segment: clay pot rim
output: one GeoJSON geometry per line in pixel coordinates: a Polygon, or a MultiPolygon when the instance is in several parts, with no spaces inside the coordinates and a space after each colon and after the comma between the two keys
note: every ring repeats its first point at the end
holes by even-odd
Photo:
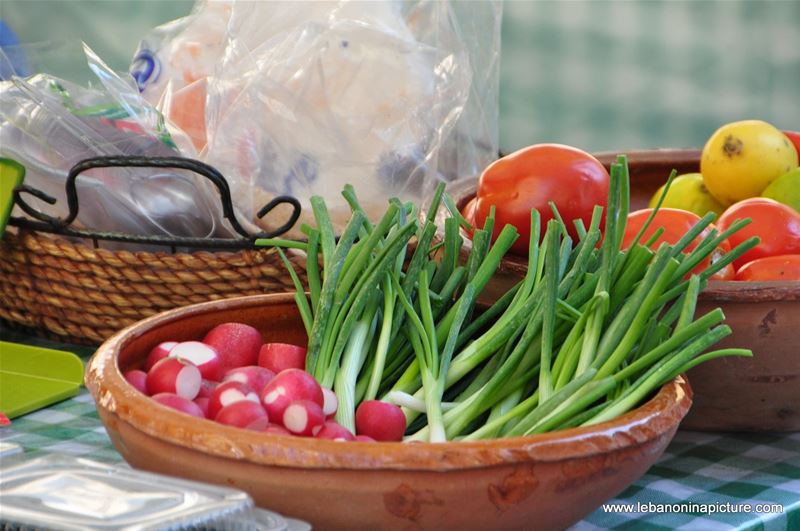
{"type": "Polygon", "coordinates": [[[702,150],[697,148],[688,147],[686,148],[664,148],[621,150],[611,150],[593,153],[596,158],[607,167],[616,160],[618,156],[623,154],[627,157],[629,165],[644,166],[656,166],[658,167],[669,164],[679,166],[690,165],[695,163],[699,165],[702,150]]]}
{"type": "MultiPolygon", "coordinates": [[[[800,301],[800,281],[769,281],[753,282],[711,281],[701,294],[699,299],[711,301],[755,302],[800,301]]],[[[625,154],[632,174],[641,171],[673,165],[679,167],[695,164],[699,165],[701,150],[694,148],[667,148],[663,149],[625,150],[597,152],[593,155],[607,167],[621,154],[625,154]]],[[[477,180],[459,180],[450,190],[458,207],[461,208],[476,194],[477,180]]],[[[500,271],[524,274],[527,266],[525,258],[508,254],[501,263],[500,271]]],[[[670,170],[666,170],[667,176],[670,170]]]]}
{"type": "Polygon", "coordinates": [[[614,420],[596,425],[531,436],[471,442],[425,443],[349,443],[272,435],[220,425],[209,420],[195,418],[164,407],[134,389],[122,376],[117,362],[119,353],[136,338],[170,323],[225,309],[255,307],[271,304],[293,304],[293,294],[270,294],[233,298],[196,304],[167,311],[134,324],[120,331],[101,345],[86,367],[85,382],[101,413],[110,413],[134,429],[166,442],[220,457],[245,460],[266,465],[311,469],[350,469],[447,470],[477,468],[513,463],[538,461],[542,462],[578,459],[639,445],[667,434],[674,430],[689,410],[692,393],[688,382],[681,376],[666,384],[653,398],[638,408],[614,420]]]}

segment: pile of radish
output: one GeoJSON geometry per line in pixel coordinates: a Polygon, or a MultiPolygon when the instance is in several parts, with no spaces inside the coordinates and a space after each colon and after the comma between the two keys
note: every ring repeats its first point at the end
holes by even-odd
{"type": "Polygon", "coordinates": [[[209,419],[225,425],[268,433],[344,441],[401,441],[406,428],[405,416],[397,405],[377,400],[363,402],[356,413],[356,434],[335,421],[338,401],[333,391],[322,387],[312,375],[305,371],[306,351],[304,347],[281,343],[263,343],[259,331],[244,323],[224,323],[213,328],[201,341],[163,342],[154,347],[146,359],[143,369],[129,370],[123,375],[131,385],[158,403],[195,417],[209,419]]]}

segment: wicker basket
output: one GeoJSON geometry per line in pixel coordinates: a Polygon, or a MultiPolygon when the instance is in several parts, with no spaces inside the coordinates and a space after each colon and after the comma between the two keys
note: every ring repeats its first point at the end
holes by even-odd
{"type": "MultiPolygon", "coordinates": [[[[196,160],[179,157],[157,157],[121,156],[86,159],[73,166],[66,177],[65,190],[69,211],[65,218],[55,218],[39,211],[26,202],[23,194],[29,194],[54,205],[55,199],[23,183],[15,189],[14,201],[30,218],[10,218],[10,226],[0,242],[0,320],[11,329],[19,328],[63,342],[98,345],[119,330],[153,314],[180,306],[223,298],[295,290],[291,278],[276,249],[254,247],[255,238],[284,234],[298,221],[301,203],[289,196],[274,196],[258,213],[259,220],[282,203],[292,205],[292,213],[283,225],[255,235],[244,229],[236,218],[227,181],[215,168],[196,160]],[[180,169],[194,172],[212,182],[218,189],[223,216],[242,239],[148,237],[75,228],[70,225],[77,217],[79,200],[76,181],[81,173],[92,168],[143,167],[180,169]],[[187,253],[98,249],[97,241],[107,239],[135,243],[154,244],[172,248],[200,248],[205,250],[187,253]],[[219,247],[235,249],[230,251],[218,251],[219,247]]],[[[305,269],[302,253],[288,253],[302,281],[305,269]]]]}
{"type": "MultiPolygon", "coordinates": [[[[197,302],[246,295],[290,291],[294,289],[284,265],[274,249],[250,249],[233,252],[158,253],[103,250],[44,233],[10,228],[0,242],[0,318],[11,328],[25,327],[38,334],[65,342],[85,344],[99,344],[120,329],[146,317],[165,310],[197,302]]],[[[298,271],[302,271],[300,256],[295,256],[293,260],[298,271]]]]}

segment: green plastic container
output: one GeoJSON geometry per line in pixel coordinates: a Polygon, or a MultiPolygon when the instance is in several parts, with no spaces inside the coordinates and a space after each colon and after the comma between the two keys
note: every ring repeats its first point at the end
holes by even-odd
{"type": "Polygon", "coordinates": [[[13,190],[22,183],[25,175],[25,168],[20,164],[12,159],[4,158],[0,158],[0,237],[1,239],[11,212],[13,204],[13,190]]]}
{"type": "Polygon", "coordinates": [[[0,411],[12,418],[34,411],[78,394],[83,381],[84,366],[80,358],[73,353],[39,347],[0,341],[0,411]]]}

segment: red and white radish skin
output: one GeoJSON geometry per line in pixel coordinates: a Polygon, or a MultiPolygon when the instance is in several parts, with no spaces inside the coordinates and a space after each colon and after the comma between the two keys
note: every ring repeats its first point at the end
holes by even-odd
{"type": "Polygon", "coordinates": [[[325,423],[325,417],[323,413],[321,405],[312,400],[294,400],[284,410],[282,418],[284,427],[293,434],[301,436],[316,436],[322,429],[325,423]]]}
{"type": "Polygon", "coordinates": [[[196,366],[200,371],[203,378],[212,381],[219,381],[223,375],[222,364],[222,360],[215,348],[198,341],[185,341],[177,344],[169,353],[169,357],[176,357],[190,362],[196,366]]]}
{"type": "Polygon", "coordinates": [[[174,341],[169,341],[167,342],[163,342],[159,344],[151,350],[146,359],[144,370],[147,372],[159,361],[164,358],[168,357],[170,351],[179,343],[174,341]]]}
{"type": "Polygon", "coordinates": [[[244,428],[246,429],[256,431],[262,431],[269,426],[275,425],[268,420],[270,419],[266,416],[255,419],[244,428]]]}
{"type": "Polygon", "coordinates": [[[205,418],[209,418],[208,415],[208,410],[210,399],[207,397],[201,397],[199,396],[192,401],[199,406],[202,411],[205,418]]]}
{"type": "Polygon", "coordinates": [[[276,374],[286,369],[293,368],[305,370],[305,364],[307,349],[301,346],[282,343],[265,343],[260,349],[258,360],[258,365],[269,369],[276,373],[276,374]]]}
{"type": "Polygon", "coordinates": [[[376,440],[371,437],[364,435],[356,435],[354,439],[354,442],[377,442],[376,440]]]}
{"type": "Polygon", "coordinates": [[[265,418],[268,420],[267,414],[261,404],[247,400],[242,400],[233,403],[222,408],[216,415],[214,419],[217,422],[226,425],[243,428],[258,419],[265,418]]]}
{"type": "Polygon", "coordinates": [[[294,400],[312,400],[322,408],[324,401],[322,388],[311,374],[299,369],[286,369],[274,377],[263,389],[260,394],[261,401],[272,421],[280,422],[283,417],[284,410],[294,400]]]}
{"type": "Polygon", "coordinates": [[[258,403],[259,399],[258,395],[246,385],[240,382],[231,381],[221,383],[214,391],[209,400],[209,404],[208,417],[214,419],[220,410],[227,406],[239,401],[246,400],[258,403]]]}
{"type": "Polygon", "coordinates": [[[265,367],[255,366],[249,366],[234,368],[226,372],[222,381],[237,381],[246,385],[259,394],[267,383],[274,378],[275,373],[265,367]]]}
{"type": "Polygon", "coordinates": [[[361,403],[356,410],[355,421],[357,434],[369,436],[377,441],[402,441],[403,436],[406,429],[406,418],[399,406],[378,400],[368,400],[361,403]]]}
{"type": "Polygon", "coordinates": [[[268,433],[276,435],[285,436],[292,436],[292,433],[287,430],[278,424],[271,424],[260,431],[263,433],[268,433]]]}
{"type": "Polygon", "coordinates": [[[223,372],[232,368],[253,365],[257,365],[260,348],[263,342],[259,331],[253,327],[242,323],[230,322],[218,325],[207,333],[202,342],[213,347],[218,353],[222,359],[223,372]]]}
{"type": "Polygon", "coordinates": [[[147,373],[141,370],[129,370],[123,375],[127,382],[130,384],[140,392],[146,395],[148,394],[146,383],[147,373]]]}
{"type": "Polygon", "coordinates": [[[319,439],[327,439],[337,441],[351,441],[355,440],[355,436],[346,428],[335,422],[330,421],[326,421],[322,428],[315,437],[319,439]]]}
{"type": "Polygon", "coordinates": [[[328,419],[334,417],[338,409],[338,399],[334,392],[330,389],[322,387],[323,397],[323,412],[328,419]]]}
{"type": "Polygon", "coordinates": [[[278,424],[270,423],[267,417],[263,417],[255,420],[245,427],[244,429],[266,433],[274,433],[272,434],[291,436],[290,432],[278,424]]]}
{"type": "Polygon", "coordinates": [[[173,393],[159,393],[152,396],[151,398],[158,403],[186,414],[199,418],[206,418],[202,410],[197,404],[190,400],[173,393]]]}
{"type": "Polygon", "coordinates": [[[152,395],[163,393],[174,393],[190,401],[197,397],[200,389],[202,377],[199,369],[188,361],[173,357],[167,357],[157,362],[147,374],[146,384],[148,392],[152,395]]]}
{"type": "Polygon", "coordinates": [[[216,388],[220,383],[219,382],[203,379],[201,382],[201,386],[197,396],[200,397],[209,398],[213,393],[216,388]]]}

